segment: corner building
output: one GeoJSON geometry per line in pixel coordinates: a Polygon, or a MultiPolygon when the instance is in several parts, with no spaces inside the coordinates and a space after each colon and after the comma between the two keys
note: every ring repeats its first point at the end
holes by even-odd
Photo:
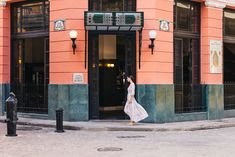
{"type": "Polygon", "coordinates": [[[18,112],[23,116],[51,119],[55,119],[55,109],[64,108],[64,119],[68,121],[86,121],[94,119],[128,119],[123,112],[126,96],[127,83],[125,79],[127,75],[134,75],[136,84],[136,98],[150,115],[144,122],[159,123],[181,121],[216,119],[231,117],[235,117],[235,0],[200,0],[194,1],[180,0],[53,0],[7,0],[1,2],[0,13],[0,116],[5,113],[5,101],[10,91],[14,92],[18,99],[18,112]],[[151,37],[151,41],[149,34],[152,30],[151,37]]]}

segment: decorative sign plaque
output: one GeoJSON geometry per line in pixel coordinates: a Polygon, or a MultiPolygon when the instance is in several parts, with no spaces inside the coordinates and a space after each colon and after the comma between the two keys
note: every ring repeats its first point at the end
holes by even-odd
{"type": "Polygon", "coordinates": [[[58,20],[54,21],[54,30],[56,31],[60,31],[65,30],[65,21],[63,20],[58,20]]]}
{"type": "Polygon", "coordinates": [[[79,84],[83,84],[84,82],[84,75],[81,73],[74,73],[73,76],[73,83],[79,84]]]}
{"type": "Polygon", "coordinates": [[[210,73],[222,73],[222,42],[218,40],[210,40],[210,73]]]}
{"type": "Polygon", "coordinates": [[[90,12],[86,11],[84,14],[85,24],[85,29],[88,30],[95,30],[116,31],[137,31],[142,29],[144,24],[144,13],[142,12],[90,12]]]}
{"type": "Polygon", "coordinates": [[[165,31],[169,31],[170,30],[169,21],[165,20],[160,20],[160,30],[165,31]]]}

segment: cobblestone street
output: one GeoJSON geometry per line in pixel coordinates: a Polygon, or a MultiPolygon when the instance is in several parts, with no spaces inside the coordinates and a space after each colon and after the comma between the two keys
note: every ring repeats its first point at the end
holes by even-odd
{"type": "Polygon", "coordinates": [[[6,137],[6,125],[0,122],[0,156],[3,157],[79,157],[104,157],[108,156],[119,157],[148,157],[152,156],[165,157],[199,157],[203,156],[208,157],[217,157],[232,156],[235,152],[235,128],[216,129],[199,131],[181,131],[175,132],[171,131],[165,132],[132,132],[92,131],[70,131],[66,130],[66,132],[61,134],[55,133],[53,128],[45,128],[25,126],[18,126],[17,137],[6,137]],[[121,148],[121,151],[105,151],[107,152],[98,151],[99,148],[110,148],[108,147],[121,148]]]}

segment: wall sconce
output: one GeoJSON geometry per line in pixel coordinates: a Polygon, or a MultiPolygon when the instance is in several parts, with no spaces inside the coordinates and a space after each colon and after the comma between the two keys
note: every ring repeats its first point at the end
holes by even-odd
{"type": "Polygon", "coordinates": [[[151,51],[153,55],[154,45],[154,41],[156,38],[156,31],[152,30],[149,32],[149,37],[151,41],[151,45],[150,43],[149,47],[151,50],[151,51]]]}
{"type": "Polygon", "coordinates": [[[73,54],[75,54],[76,45],[75,41],[76,41],[78,35],[77,31],[73,30],[71,30],[69,34],[72,41],[73,54]]]}
{"type": "Polygon", "coordinates": [[[5,0],[1,0],[0,3],[1,8],[2,7],[6,7],[7,4],[5,0]]]}

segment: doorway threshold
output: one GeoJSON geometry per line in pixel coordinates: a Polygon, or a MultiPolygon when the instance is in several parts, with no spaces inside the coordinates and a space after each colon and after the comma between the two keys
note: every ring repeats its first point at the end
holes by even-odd
{"type": "Polygon", "coordinates": [[[104,107],[100,107],[100,111],[119,111],[124,109],[124,108],[123,104],[122,106],[116,106],[118,105],[114,106],[110,106],[104,107]]]}
{"type": "Polygon", "coordinates": [[[89,122],[94,122],[103,123],[101,122],[105,123],[107,122],[118,123],[125,123],[130,121],[126,119],[120,120],[122,119],[99,119],[97,120],[89,120],[89,122]]]}

